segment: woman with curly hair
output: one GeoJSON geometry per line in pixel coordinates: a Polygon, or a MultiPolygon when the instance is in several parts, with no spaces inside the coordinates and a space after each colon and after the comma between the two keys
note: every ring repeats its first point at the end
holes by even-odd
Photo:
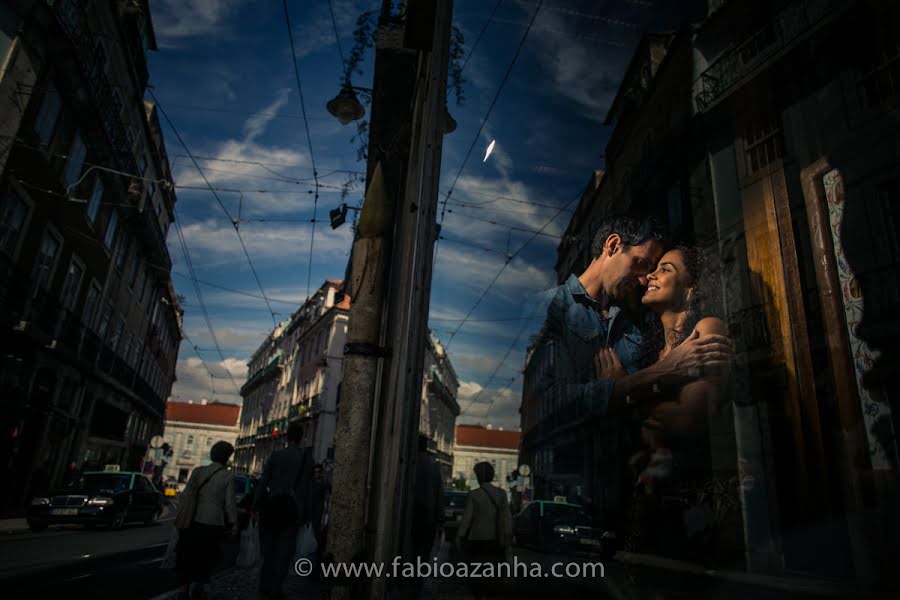
{"type": "MultiPolygon", "coordinates": [[[[659,398],[646,406],[642,412],[641,439],[645,447],[630,458],[629,465],[636,475],[635,513],[628,548],[632,551],[651,551],[684,556],[688,541],[696,541],[713,528],[712,515],[695,501],[712,477],[708,434],[708,415],[720,403],[728,377],[727,368],[698,374],[699,378],[684,385],[657,390],[659,398]]],[[[710,272],[699,249],[679,245],[662,256],[655,271],[647,276],[647,288],[641,303],[654,314],[644,336],[643,362],[648,365],[661,360],[686,340],[709,334],[728,335],[725,323],[715,315],[712,298],[717,286],[711,283],[710,272]]],[[[596,358],[598,377],[615,379],[623,374],[613,349],[601,349],[596,358]]]]}

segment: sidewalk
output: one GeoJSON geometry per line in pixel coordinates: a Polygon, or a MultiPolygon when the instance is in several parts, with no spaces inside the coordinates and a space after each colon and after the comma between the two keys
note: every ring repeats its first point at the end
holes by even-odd
{"type": "Polygon", "coordinates": [[[9,534],[22,533],[30,531],[27,522],[25,518],[14,518],[10,519],[0,519],[0,535],[9,534]]]}
{"type": "MultiPolygon", "coordinates": [[[[259,569],[243,569],[233,568],[213,576],[206,589],[209,600],[257,600],[259,569]]],[[[440,598],[444,600],[474,600],[466,585],[458,581],[436,578],[429,578],[425,582],[420,598],[440,598]]],[[[317,582],[305,577],[298,576],[289,571],[284,588],[285,600],[315,600],[328,597],[328,589],[317,582]]],[[[155,597],[151,600],[177,600],[177,589],[155,597]]],[[[437,559],[442,562],[447,560],[447,546],[441,545],[437,559]]]]}

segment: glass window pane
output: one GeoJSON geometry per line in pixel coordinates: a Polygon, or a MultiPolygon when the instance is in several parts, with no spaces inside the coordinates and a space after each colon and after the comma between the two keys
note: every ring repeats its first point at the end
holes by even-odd
{"type": "Polygon", "coordinates": [[[95,223],[104,192],[104,185],[102,179],[98,176],[95,180],[94,186],[88,203],[86,209],[86,213],[89,220],[92,224],[95,223]]]}
{"type": "Polygon", "coordinates": [[[71,186],[80,178],[82,169],[86,154],[86,149],[79,133],[76,133],[71,145],[65,168],[65,181],[66,185],[71,186]]]}
{"type": "Polygon", "coordinates": [[[28,207],[24,201],[17,193],[10,191],[4,200],[2,211],[2,217],[0,217],[0,249],[10,255],[14,254],[19,241],[28,211],[28,207]]]}
{"type": "Polygon", "coordinates": [[[34,129],[43,145],[49,145],[57,122],[61,106],[60,94],[56,88],[55,84],[51,81],[44,91],[44,97],[37,115],[35,121],[34,129]]]}
{"type": "Polygon", "coordinates": [[[104,242],[105,245],[108,250],[112,250],[112,245],[115,238],[118,216],[115,210],[111,214],[107,227],[104,242]]]}

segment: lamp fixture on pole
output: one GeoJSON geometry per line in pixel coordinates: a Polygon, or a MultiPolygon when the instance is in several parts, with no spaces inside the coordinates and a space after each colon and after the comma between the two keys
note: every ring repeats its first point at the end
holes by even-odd
{"type": "Polygon", "coordinates": [[[364,93],[371,93],[371,90],[364,88],[358,88],[345,83],[338,95],[329,101],[326,105],[328,112],[337,118],[341,124],[345,125],[353,121],[358,120],[365,115],[365,109],[357,98],[356,91],[364,93]]]}

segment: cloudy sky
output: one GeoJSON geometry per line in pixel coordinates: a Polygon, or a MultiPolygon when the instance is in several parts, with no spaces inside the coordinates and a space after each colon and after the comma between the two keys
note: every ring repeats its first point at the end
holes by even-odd
{"type": "MultiPolygon", "coordinates": [[[[170,230],[169,242],[176,291],[185,297],[185,330],[172,397],[182,400],[216,399],[240,403],[236,388],[247,378],[246,361],[267,334],[305,300],[309,277],[313,291],[327,278],[343,279],[351,243],[351,227],[330,230],[326,214],[341,203],[342,187],[351,189],[346,201],[355,205],[362,197],[364,164],[357,159],[354,124],[343,126],[326,112],[325,103],[339,91],[343,56],[350,54],[357,17],[381,4],[376,0],[333,0],[334,24],[326,1],[289,0],[288,5],[313,154],[309,150],[282,3],[241,0],[159,0],[151,3],[159,51],[150,53],[150,82],[158,100],[202,170],[202,176],[165,120],[164,133],[177,187],[177,216],[221,355],[216,348],[200,306],[178,235],[170,230]],[[321,185],[312,255],[310,260],[313,208],[311,157],[315,161],[321,185]],[[230,219],[235,219],[272,311],[266,304],[230,219]],[[207,187],[204,176],[214,188],[228,215],[207,187]]],[[[447,346],[460,379],[461,422],[478,422],[517,429],[522,367],[530,329],[524,300],[552,284],[558,237],[566,228],[579,194],[601,161],[609,131],[601,124],[641,33],[671,28],[705,4],[700,0],[547,0],[543,4],[468,161],[463,161],[537,8],[537,0],[455,0],[454,22],[464,34],[464,104],[448,104],[459,128],[444,138],[441,191],[446,193],[458,176],[443,224],[434,276],[429,325],[447,346]],[[497,142],[487,162],[481,160],[491,139],[497,142]],[[505,268],[506,252],[517,254],[505,268]],[[481,295],[502,268],[494,286],[481,295]],[[469,320],[451,337],[469,311],[469,320]]],[[[373,53],[370,49],[353,85],[371,87],[373,53]]]]}

